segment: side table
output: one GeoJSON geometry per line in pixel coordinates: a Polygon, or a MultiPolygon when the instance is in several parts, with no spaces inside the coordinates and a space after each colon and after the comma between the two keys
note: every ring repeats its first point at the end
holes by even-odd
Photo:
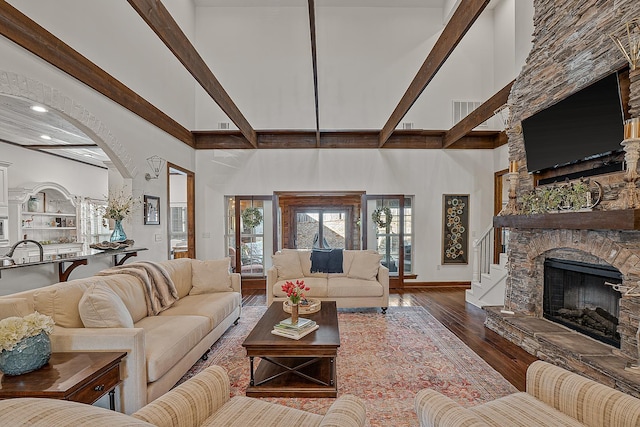
{"type": "Polygon", "coordinates": [[[127,352],[54,352],[46,365],[40,369],[26,374],[15,376],[9,376],[3,375],[0,379],[0,399],[23,397],[35,397],[61,399],[83,403],[92,404],[108,393],[109,397],[110,409],[115,411],[115,387],[121,382],[120,375],[120,362],[126,356],[127,352]]]}

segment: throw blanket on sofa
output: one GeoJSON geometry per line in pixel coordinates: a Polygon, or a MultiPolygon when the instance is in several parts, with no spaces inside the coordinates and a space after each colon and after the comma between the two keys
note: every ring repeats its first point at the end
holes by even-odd
{"type": "Polygon", "coordinates": [[[174,284],[166,270],[160,265],[156,263],[147,261],[140,261],[124,265],[114,267],[100,271],[97,275],[129,274],[141,280],[144,286],[148,315],[156,315],[168,308],[179,298],[174,284]]]}

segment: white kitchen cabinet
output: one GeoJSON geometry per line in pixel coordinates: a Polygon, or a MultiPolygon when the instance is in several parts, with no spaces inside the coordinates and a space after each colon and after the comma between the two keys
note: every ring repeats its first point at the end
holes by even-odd
{"type": "MultiPolygon", "coordinates": [[[[55,183],[31,183],[19,188],[9,189],[9,206],[10,238],[11,244],[21,240],[28,239],[37,241],[43,245],[45,256],[60,254],[81,249],[82,244],[78,240],[78,210],[75,196],[71,195],[65,188],[55,183]]],[[[31,258],[32,246],[26,255],[31,258]]]]}

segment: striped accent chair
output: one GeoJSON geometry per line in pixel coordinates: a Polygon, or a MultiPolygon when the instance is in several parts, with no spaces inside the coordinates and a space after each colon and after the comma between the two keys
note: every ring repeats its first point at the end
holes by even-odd
{"type": "Polygon", "coordinates": [[[421,427],[435,426],[442,427],[518,426],[535,427],[541,426],[550,427],[575,426],[604,427],[640,427],[640,400],[631,396],[551,364],[541,361],[536,361],[527,369],[527,378],[526,393],[516,393],[475,407],[465,408],[434,390],[426,389],[420,391],[415,398],[415,406],[421,427]]]}
{"type": "Polygon", "coordinates": [[[0,401],[0,426],[59,427],[85,426],[98,427],[122,427],[145,426],[168,427],[290,427],[361,427],[365,425],[366,415],[365,405],[355,396],[345,395],[337,399],[324,416],[244,396],[236,396],[230,399],[230,385],[228,375],[224,369],[218,366],[211,366],[174,389],[163,395],[130,416],[94,406],[60,400],[36,398],[19,398],[0,401]]]}

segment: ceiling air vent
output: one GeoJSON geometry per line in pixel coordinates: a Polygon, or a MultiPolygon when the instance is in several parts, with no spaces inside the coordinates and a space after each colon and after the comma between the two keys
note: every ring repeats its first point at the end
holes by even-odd
{"type": "Polygon", "coordinates": [[[218,129],[221,130],[227,130],[231,127],[230,126],[229,122],[219,122],[218,125],[218,129]]]}
{"type": "Polygon", "coordinates": [[[412,122],[403,122],[402,125],[402,129],[407,130],[413,129],[414,125],[414,123],[412,122]]]}
{"type": "MultiPolygon", "coordinates": [[[[473,101],[452,101],[453,107],[453,124],[455,125],[463,119],[482,104],[481,102],[473,101]]],[[[488,123],[484,122],[477,126],[479,127],[488,127],[488,123]]]]}

